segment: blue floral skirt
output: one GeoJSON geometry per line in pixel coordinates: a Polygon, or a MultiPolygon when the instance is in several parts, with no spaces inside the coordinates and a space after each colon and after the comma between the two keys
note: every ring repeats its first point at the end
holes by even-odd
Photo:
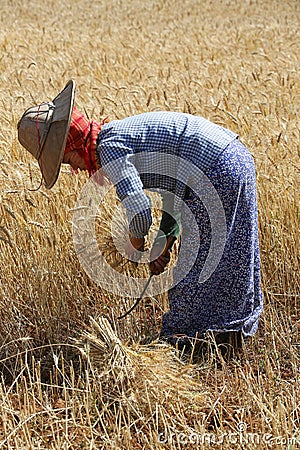
{"type": "Polygon", "coordinates": [[[178,338],[202,337],[207,331],[225,332],[232,331],[240,331],[245,336],[252,336],[257,330],[259,317],[262,311],[263,303],[260,285],[260,257],[258,237],[258,223],[255,168],[253,158],[245,146],[237,138],[224,151],[215,164],[206,174],[209,181],[214,187],[221,201],[225,215],[224,250],[214,271],[205,282],[199,283],[199,277],[208,255],[211,242],[211,224],[207,209],[194,191],[190,190],[185,202],[198,225],[199,237],[197,242],[190,233],[190,219],[188,215],[182,215],[182,233],[179,254],[174,273],[174,279],[180,279],[180,269],[190,265],[190,255],[195,252],[195,246],[198,246],[194,264],[186,276],[168,291],[169,311],[163,316],[161,337],[166,338],[171,342],[176,342],[178,338]]]}

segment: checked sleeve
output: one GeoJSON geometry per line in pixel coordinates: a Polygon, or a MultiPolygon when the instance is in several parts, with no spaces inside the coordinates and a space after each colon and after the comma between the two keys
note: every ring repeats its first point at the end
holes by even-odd
{"type": "Polygon", "coordinates": [[[152,222],[151,207],[151,202],[149,198],[143,191],[143,185],[138,172],[134,164],[134,155],[129,153],[130,150],[125,147],[124,150],[120,144],[113,152],[110,147],[109,151],[101,151],[101,161],[103,169],[111,181],[115,185],[117,195],[125,208],[131,235],[137,238],[141,238],[147,235],[152,222]]]}

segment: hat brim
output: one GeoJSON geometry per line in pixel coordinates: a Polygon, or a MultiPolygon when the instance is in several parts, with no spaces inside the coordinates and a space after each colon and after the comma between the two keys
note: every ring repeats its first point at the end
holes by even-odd
{"type": "Polygon", "coordinates": [[[70,80],[62,91],[57,95],[53,101],[55,107],[50,127],[38,162],[43,176],[46,188],[49,189],[53,187],[59,175],[61,165],[63,158],[73,110],[75,97],[75,88],[76,86],[74,80],[70,80]]]}

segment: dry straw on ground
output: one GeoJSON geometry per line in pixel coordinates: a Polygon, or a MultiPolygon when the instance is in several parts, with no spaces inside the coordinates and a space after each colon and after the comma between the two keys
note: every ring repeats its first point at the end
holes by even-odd
{"type": "MultiPolygon", "coordinates": [[[[0,286],[1,320],[0,449],[77,449],[284,448],[300,448],[299,347],[300,316],[299,311],[299,94],[299,29],[300,1],[262,0],[186,0],[152,0],[145,2],[135,0],[86,3],[81,0],[40,1],[2,0],[0,7],[0,97],[1,116],[0,139],[0,245],[1,265],[0,286]],[[114,318],[132,303],[132,299],[102,291],[86,274],[80,265],[73,247],[71,223],[77,196],[86,180],[84,174],[74,177],[64,168],[55,189],[34,191],[40,182],[38,166],[17,142],[16,124],[24,109],[34,103],[53,98],[70,77],[77,81],[77,106],[93,117],[121,118],[134,113],[165,109],[199,114],[238,132],[255,157],[257,170],[262,264],[262,284],[266,304],[258,333],[241,355],[228,362],[211,352],[195,365],[181,359],[174,350],[155,341],[162,314],[167,308],[166,295],[145,299],[135,313],[119,324],[114,318]]],[[[106,220],[100,223],[99,246],[112,249],[108,233],[111,204],[106,206],[106,220]]],[[[115,263],[118,255],[110,251],[110,262],[115,263]]],[[[134,274],[135,266],[124,268],[134,274]]]]}

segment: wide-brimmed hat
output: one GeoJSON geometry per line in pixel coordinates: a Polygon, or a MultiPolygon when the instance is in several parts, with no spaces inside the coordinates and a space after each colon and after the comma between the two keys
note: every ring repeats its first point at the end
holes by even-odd
{"type": "Polygon", "coordinates": [[[25,111],[18,124],[18,139],[22,146],[26,148],[38,161],[45,183],[45,187],[49,189],[54,185],[58,177],[64,154],[64,151],[69,130],[74,103],[75,95],[75,82],[71,79],[59,94],[54,98],[52,102],[46,102],[36,106],[31,107],[25,111]]]}

